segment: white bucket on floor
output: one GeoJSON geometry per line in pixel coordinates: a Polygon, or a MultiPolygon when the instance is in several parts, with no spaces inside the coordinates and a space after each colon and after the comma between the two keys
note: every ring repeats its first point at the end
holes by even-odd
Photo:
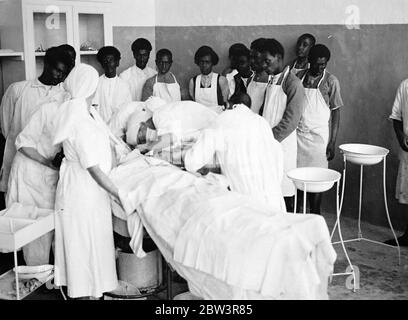
{"type": "Polygon", "coordinates": [[[158,249],[148,252],[144,258],[139,258],[133,253],[125,253],[121,251],[118,252],[117,267],[118,279],[128,283],[138,288],[139,290],[156,288],[162,283],[162,260],[158,249]]]}

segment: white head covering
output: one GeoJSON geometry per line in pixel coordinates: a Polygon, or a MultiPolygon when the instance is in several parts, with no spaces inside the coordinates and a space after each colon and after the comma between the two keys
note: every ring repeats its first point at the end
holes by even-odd
{"type": "Polygon", "coordinates": [[[153,116],[151,111],[146,109],[146,110],[137,111],[132,114],[129,118],[126,127],[126,141],[128,144],[136,146],[137,144],[137,137],[140,126],[141,123],[146,121],[153,116]]]}
{"type": "Polygon", "coordinates": [[[89,97],[95,92],[98,84],[99,76],[95,68],[89,65],[80,63],[74,67],[64,82],[64,89],[70,94],[71,98],[60,106],[59,113],[56,120],[56,132],[53,141],[54,145],[60,143],[72,135],[72,129],[79,119],[79,118],[89,116],[88,107],[86,100],[89,97]]]}
{"type": "Polygon", "coordinates": [[[165,105],[167,104],[167,102],[161,98],[159,97],[152,96],[146,100],[146,107],[153,113],[161,108],[165,105]]]}

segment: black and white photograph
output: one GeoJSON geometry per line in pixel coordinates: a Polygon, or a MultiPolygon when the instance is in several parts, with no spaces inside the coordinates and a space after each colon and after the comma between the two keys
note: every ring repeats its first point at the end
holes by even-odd
{"type": "Polygon", "coordinates": [[[230,317],[260,319],[261,300],[408,300],[408,0],[0,0],[0,305],[11,300],[49,300],[62,306],[76,300],[99,300],[98,305],[135,300],[138,308],[148,308],[147,319],[186,319],[230,317]]]}

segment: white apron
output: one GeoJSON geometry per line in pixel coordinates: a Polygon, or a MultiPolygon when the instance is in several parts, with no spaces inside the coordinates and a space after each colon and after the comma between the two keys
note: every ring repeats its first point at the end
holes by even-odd
{"type": "Polygon", "coordinates": [[[181,101],[181,98],[180,87],[174,75],[170,74],[173,76],[175,82],[173,83],[162,83],[157,81],[157,74],[155,78],[155,82],[153,86],[153,96],[159,97],[169,103],[172,102],[181,101]]]}
{"type": "MultiPolygon", "coordinates": [[[[113,290],[118,286],[116,271],[110,198],[107,192],[99,186],[80,162],[80,150],[75,146],[79,143],[68,139],[62,142],[65,156],[60,171],[60,179],[57,187],[55,208],[57,212],[55,224],[55,285],[68,285],[68,295],[72,298],[86,296],[100,297],[105,292],[113,290]]],[[[111,164],[111,155],[109,138],[105,130],[90,117],[83,125],[96,134],[97,138],[90,147],[92,152],[97,152],[101,170],[108,174],[111,164]]]]}
{"type": "Polygon", "coordinates": [[[291,68],[291,72],[295,75],[300,72],[306,70],[310,68],[310,63],[307,63],[307,64],[306,68],[295,68],[296,64],[296,59],[291,68]]]}
{"type": "Polygon", "coordinates": [[[250,81],[247,88],[247,94],[250,96],[251,100],[251,109],[254,113],[259,114],[260,109],[265,100],[265,94],[267,86],[268,83],[258,82],[254,81],[250,81]]]}
{"type": "MultiPolygon", "coordinates": [[[[305,88],[305,92],[307,103],[297,130],[297,138],[298,152],[297,167],[317,167],[328,168],[328,163],[326,153],[329,137],[329,128],[330,110],[323,97],[319,89],[322,81],[325,77],[325,71],[316,88],[305,88]]],[[[303,84],[306,74],[301,80],[303,84]]]]}
{"type": "Polygon", "coordinates": [[[201,88],[201,79],[202,75],[201,74],[196,77],[195,88],[195,101],[199,103],[209,107],[218,106],[217,84],[218,75],[217,73],[213,73],[211,81],[211,86],[208,88],[201,88]]]}
{"type": "MultiPolygon", "coordinates": [[[[287,105],[287,97],[283,90],[282,85],[291,70],[287,67],[276,84],[269,82],[266,89],[264,110],[263,111],[263,116],[268,122],[273,129],[281,120],[287,105]]],[[[297,144],[296,129],[290,135],[281,142],[282,147],[284,154],[284,176],[282,182],[282,192],[284,197],[289,197],[295,195],[295,188],[292,181],[287,177],[286,173],[290,170],[296,168],[297,156],[297,144]]]]}

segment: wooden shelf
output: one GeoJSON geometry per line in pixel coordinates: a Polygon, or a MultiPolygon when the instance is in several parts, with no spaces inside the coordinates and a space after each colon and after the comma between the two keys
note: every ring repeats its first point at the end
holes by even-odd
{"type": "Polygon", "coordinates": [[[22,52],[16,52],[12,51],[8,52],[4,52],[0,51],[0,58],[11,58],[16,59],[22,61],[24,60],[24,53],[22,52]]]}

